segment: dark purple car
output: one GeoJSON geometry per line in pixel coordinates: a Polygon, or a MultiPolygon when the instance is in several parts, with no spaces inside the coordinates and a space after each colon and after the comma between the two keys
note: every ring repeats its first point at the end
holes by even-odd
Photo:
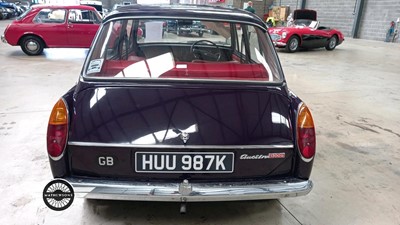
{"type": "Polygon", "coordinates": [[[129,200],[192,202],[271,199],[304,195],[311,191],[312,183],[309,179],[315,153],[315,133],[313,119],[307,106],[288,89],[278,58],[264,23],[257,16],[242,10],[227,8],[199,6],[144,6],[137,5],[119,8],[105,18],[88,54],[78,83],[57,102],[50,116],[47,138],[47,147],[52,171],[55,178],[62,178],[70,182],[75,188],[86,187],[87,198],[129,200]],[[191,23],[192,17],[207,30],[201,37],[195,34],[182,36],[163,31],[166,21],[174,20],[191,23]]]}

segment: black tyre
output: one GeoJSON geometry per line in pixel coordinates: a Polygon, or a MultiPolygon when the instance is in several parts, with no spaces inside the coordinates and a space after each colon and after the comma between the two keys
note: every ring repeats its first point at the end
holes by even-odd
{"type": "Polygon", "coordinates": [[[286,51],[290,53],[296,52],[299,48],[300,44],[300,39],[296,36],[292,36],[287,43],[286,47],[286,51]]]}
{"type": "Polygon", "coordinates": [[[203,32],[201,31],[198,33],[199,37],[203,37],[203,32]]]}
{"type": "Polygon", "coordinates": [[[331,37],[328,42],[326,46],[325,45],[326,51],[327,49],[329,51],[334,50],[337,45],[337,36],[335,35],[331,37]]]}
{"type": "Polygon", "coordinates": [[[44,47],[44,43],[42,39],[36,36],[25,36],[20,42],[21,49],[25,52],[24,53],[30,56],[38,55],[42,54],[44,47]]]}

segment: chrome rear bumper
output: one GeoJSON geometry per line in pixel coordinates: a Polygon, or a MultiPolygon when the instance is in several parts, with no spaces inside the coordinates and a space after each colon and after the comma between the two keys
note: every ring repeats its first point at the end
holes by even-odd
{"type": "Polygon", "coordinates": [[[275,199],[279,198],[300,196],[308,194],[311,190],[313,186],[312,181],[308,180],[292,179],[284,181],[246,182],[218,183],[190,183],[186,180],[181,183],[156,183],[134,182],[126,182],[102,180],[68,178],[64,178],[72,184],[76,193],[83,194],[85,198],[92,199],[123,200],[148,201],[188,202],[199,202],[253,200],[270,199],[275,199]]]}
{"type": "Polygon", "coordinates": [[[1,40],[2,42],[7,44],[7,40],[6,40],[4,35],[5,34],[1,35],[1,40]]]}

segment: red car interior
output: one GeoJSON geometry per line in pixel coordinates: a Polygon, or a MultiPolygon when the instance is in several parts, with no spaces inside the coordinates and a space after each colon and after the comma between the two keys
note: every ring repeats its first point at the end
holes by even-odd
{"type": "MultiPolygon", "coordinates": [[[[262,64],[241,64],[240,62],[236,61],[207,62],[202,60],[194,60],[191,62],[176,62],[174,67],[161,75],[159,78],[172,78],[195,79],[214,79],[237,80],[269,80],[268,74],[262,64]]],[[[118,60],[106,60],[102,67],[101,73],[95,76],[107,76],[111,77],[116,75],[129,66],[142,61],[118,60]]],[[[144,59],[150,78],[152,76],[151,72],[146,61],[144,59]]]]}

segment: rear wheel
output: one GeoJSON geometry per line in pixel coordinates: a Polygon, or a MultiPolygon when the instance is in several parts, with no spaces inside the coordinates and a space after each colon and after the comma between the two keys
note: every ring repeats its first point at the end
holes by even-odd
{"type": "Polygon", "coordinates": [[[287,43],[286,47],[286,51],[290,53],[296,52],[298,50],[300,42],[300,39],[296,36],[292,36],[287,43]]]}
{"type": "Polygon", "coordinates": [[[198,33],[199,37],[203,37],[203,32],[201,31],[198,33]]]}
{"type": "Polygon", "coordinates": [[[326,50],[330,50],[328,51],[334,50],[337,45],[337,38],[336,36],[332,36],[329,40],[326,46],[325,45],[326,50]]]}
{"type": "Polygon", "coordinates": [[[23,38],[20,43],[21,48],[24,52],[26,54],[30,56],[36,55],[40,55],[43,51],[44,47],[44,42],[39,37],[33,36],[27,36],[23,38]]]}

